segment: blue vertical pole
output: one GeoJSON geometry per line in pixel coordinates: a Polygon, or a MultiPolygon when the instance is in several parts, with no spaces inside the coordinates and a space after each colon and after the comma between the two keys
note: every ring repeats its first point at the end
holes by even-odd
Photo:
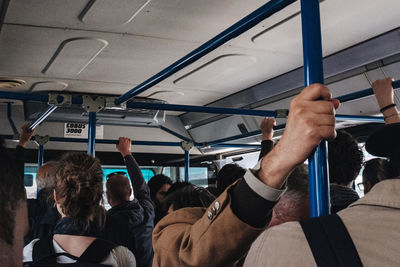
{"type": "Polygon", "coordinates": [[[38,148],[38,168],[39,168],[43,165],[44,159],[44,145],[39,145],[38,148]]]}
{"type": "Polygon", "coordinates": [[[189,182],[189,176],[190,160],[190,156],[189,151],[185,150],[185,182],[189,182]]]}
{"type": "Polygon", "coordinates": [[[96,132],[96,112],[89,112],[89,120],[88,139],[88,154],[93,156],[94,158],[95,154],[95,150],[96,132]]]}
{"type": "MultiPolygon", "coordinates": [[[[319,0],[301,0],[302,33],[303,45],[303,52],[305,83],[306,86],[315,83],[324,83],[322,52],[321,30],[320,21],[319,0]]],[[[328,154],[327,141],[322,141],[313,154],[308,160],[309,164],[309,186],[310,208],[310,213],[311,217],[317,217],[329,214],[330,210],[329,183],[328,154]]]]}

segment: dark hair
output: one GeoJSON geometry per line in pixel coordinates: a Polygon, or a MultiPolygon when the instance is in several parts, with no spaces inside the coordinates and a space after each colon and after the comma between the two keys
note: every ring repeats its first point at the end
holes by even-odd
{"type": "Polygon", "coordinates": [[[220,195],[219,191],[216,187],[212,186],[208,186],[207,188],[206,186],[206,190],[208,190],[213,196],[218,197],[220,195]]]}
{"type": "Polygon", "coordinates": [[[308,197],[308,172],[307,167],[305,164],[301,164],[294,169],[287,179],[287,188],[286,192],[292,192],[297,194],[306,198],[308,197]]]}
{"type": "Polygon", "coordinates": [[[169,177],[162,174],[161,174],[153,176],[149,181],[148,184],[150,191],[151,198],[153,201],[153,202],[155,201],[155,197],[157,193],[162,187],[165,183],[166,184],[172,185],[173,184],[171,179],[169,177]]]}
{"type": "Polygon", "coordinates": [[[61,209],[66,216],[73,217],[82,223],[88,229],[90,222],[99,217],[99,211],[102,209],[100,205],[103,195],[103,174],[99,160],[90,156],[85,153],[80,152],[78,153],[67,153],[60,159],[58,169],[56,173],[56,182],[55,189],[61,209]]]}
{"type": "Polygon", "coordinates": [[[346,185],[355,180],[359,173],[362,166],[363,160],[363,155],[362,151],[359,147],[356,139],[354,138],[348,133],[342,130],[337,132],[337,136],[335,139],[328,142],[329,168],[329,172],[330,182],[339,184],[346,185]]]}
{"type": "Polygon", "coordinates": [[[363,183],[368,181],[371,185],[371,187],[383,180],[387,179],[392,178],[392,177],[390,173],[389,161],[385,159],[377,158],[375,158],[365,162],[364,169],[362,173],[363,179],[363,183]]]}
{"type": "Polygon", "coordinates": [[[217,187],[220,193],[224,192],[223,191],[237,180],[243,177],[246,172],[246,170],[235,163],[230,163],[232,164],[228,164],[224,165],[218,173],[216,178],[217,182],[217,187]]]}
{"type": "Polygon", "coordinates": [[[9,245],[13,245],[14,239],[14,234],[16,210],[26,198],[26,194],[23,182],[22,172],[17,167],[13,161],[12,158],[3,146],[3,142],[0,138],[0,204],[0,239],[9,245]]]}
{"type": "Polygon", "coordinates": [[[171,206],[174,211],[182,208],[189,207],[208,207],[216,198],[204,188],[198,187],[192,185],[188,185],[175,191],[167,196],[166,197],[163,204],[165,211],[171,206]]]}
{"type": "Polygon", "coordinates": [[[194,186],[193,184],[188,182],[183,182],[180,181],[173,183],[166,193],[165,197],[166,195],[167,197],[167,195],[172,193],[178,190],[187,186],[194,186]]]}
{"type": "Polygon", "coordinates": [[[107,195],[111,200],[118,202],[122,202],[126,201],[126,199],[130,197],[131,191],[130,183],[129,179],[125,175],[117,174],[112,176],[108,179],[106,183],[107,195]]]}

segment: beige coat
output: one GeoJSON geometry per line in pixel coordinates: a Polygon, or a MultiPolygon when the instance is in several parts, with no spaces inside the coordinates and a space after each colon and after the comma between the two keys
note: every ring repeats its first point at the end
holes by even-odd
{"type": "Polygon", "coordinates": [[[153,266],[173,267],[180,266],[232,266],[237,261],[244,256],[255,239],[264,229],[260,229],[254,228],[242,222],[234,215],[230,206],[231,202],[229,194],[225,191],[222,195],[218,197],[208,209],[198,208],[184,208],[171,213],[162,219],[156,226],[153,233],[153,241],[154,253],[153,266]]]}
{"type": "MultiPolygon", "coordinates": [[[[354,203],[348,208],[338,213],[346,226],[360,256],[362,262],[364,266],[400,266],[400,179],[392,179],[383,181],[374,186],[372,190],[363,198],[354,203]]],[[[303,232],[298,222],[289,222],[269,229],[259,236],[252,246],[246,259],[244,266],[250,267],[265,266],[316,266],[313,256],[303,232]]]]}

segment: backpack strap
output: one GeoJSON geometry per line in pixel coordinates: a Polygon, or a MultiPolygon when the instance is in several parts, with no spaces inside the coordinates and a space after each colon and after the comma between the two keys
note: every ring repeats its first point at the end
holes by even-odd
{"type": "Polygon", "coordinates": [[[315,261],[319,267],[328,266],[337,266],[341,267],[348,266],[361,267],[363,266],[361,260],[353,242],[343,222],[337,214],[330,215],[317,218],[313,218],[301,221],[300,223],[314,257],[315,261]]]}
{"type": "Polygon", "coordinates": [[[102,262],[117,245],[111,242],[107,241],[103,239],[95,239],[83,253],[78,259],[77,262],[86,263],[98,263],[102,262]]]}
{"type": "Polygon", "coordinates": [[[46,258],[46,263],[50,263],[55,264],[56,262],[56,258],[54,257],[47,257],[50,255],[56,254],[53,245],[53,236],[47,236],[43,238],[38,240],[33,246],[32,255],[32,261],[34,262],[38,262],[45,258],[46,258]]]}

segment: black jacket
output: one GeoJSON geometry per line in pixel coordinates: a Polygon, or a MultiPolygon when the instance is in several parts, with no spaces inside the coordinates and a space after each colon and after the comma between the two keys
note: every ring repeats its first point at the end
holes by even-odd
{"type": "MultiPolygon", "coordinates": [[[[48,195],[49,191],[45,189],[41,189],[37,195],[37,199],[27,199],[28,220],[29,224],[29,230],[27,234],[24,239],[25,245],[29,243],[34,239],[39,238],[43,238],[49,235],[53,235],[53,231],[54,227],[60,216],[56,208],[52,204],[48,202],[48,195]]],[[[25,153],[25,149],[18,145],[16,148],[15,158],[15,162],[20,173],[23,180],[24,175],[25,153]]]]}
{"type": "Polygon", "coordinates": [[[37,199],[27,199],[28,219],[30,228],[28,234],[24,237],[25,245],[37,238],[41,239],[53,235],[53,231],[56,224],[60,217],[59,213],[52,203],[48,203],[48,190],[43,189],[38,192],[37,199]]]}
{"type": "Polygon", "coordinates": [[[124,158],[131,181],[135,199],[132,201],[128,201],[112,208],[107,213],[106,222],[104,232],[104,238],[113,242],[119,245],[123,245],[129,249],[134,253],[138,267],[151,267],[153,258],[152,237],[154,215],[154,211],[150,195],[149,189],[144,179],[140,169],[133,156],[129,155],[124,158]]]}

